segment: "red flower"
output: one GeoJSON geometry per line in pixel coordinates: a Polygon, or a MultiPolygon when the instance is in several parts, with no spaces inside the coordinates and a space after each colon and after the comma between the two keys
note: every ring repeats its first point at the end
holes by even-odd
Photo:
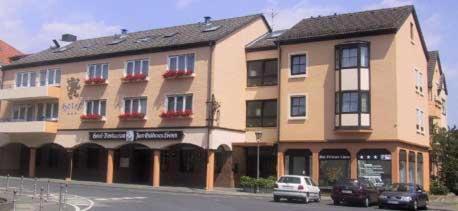
{"type": "Polygon", "coordinates": [[[102,119],[102,116],[97,114],[85,114],[87,115],[82,115],[79,117],[83,120],[98,120],[102,119]]]}
{"type": "Polygon", "coordinates": [[[122,80],[131,82],[134,81],[142,81],[146,80],[146,74],[140,73],[136,74],[131,74],[127,75],[123,78],[122,79],[122,80]]]}
{"type": "Polygon", "coordinates": [[[119,118],[123,120],[134,119],[144,119],[145,115],[144,113],[133,112],[131,113],[126,113],[119,115],[119,118]]]}
{"type": "Polygon", "coordinates": [[[186,74],[186,71],[184,70],[179,70],[176,72],[177,76],[182,76],[186,74]]]}

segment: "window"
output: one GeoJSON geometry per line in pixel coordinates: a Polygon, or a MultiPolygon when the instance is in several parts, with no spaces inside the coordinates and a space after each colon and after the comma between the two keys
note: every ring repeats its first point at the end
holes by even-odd
{"type": "Polygon", "coordinates": [[[85,114],[88,115],[95,115],[106,116],[106,100],[87,100],[89,101],[85,101],[85,114]]]}
{"type": "Polygon", "coordinates": [[[12,120],[15,121],[33,121],[34,112],[34,108],[33,105],[16,105],[13,107],[12,120]]]}
{"type": "Polygon", "coordinates": [[[299,55],[292,55],[290,59],[291,70],[290,75],[293,76],[302,75],[306,75],[306,54],[301,54],[299,55]]]}
{"type": "Polygon", "coordinates": [[[58,103],[41,103],[37,104],[37,119],[38,121],[51,120],[57,120],[58,116],[59,109],[58,107],[58,103]]]}
{"type": "Polygon", "coordinates": [[[246,108],[246,126],[249,127],[275,127],[277,124],[277,101],[275,100],[260,100],[258,101],[247,101],[246,108]]]}
{"type": "Polygon", "coordinates": [[[341,62],[342,68],[352,67],[356,67],[358,63],[358,48],[345,48],[343,49],[342,50],[342,58],[341,62]]]}
{"type": "Polygon", "coordinates": [[[410,151],[408,154],[409,170],[409,182],[412,183],[416,184],[415,179],[416,179],[415,176],[416,167],[415,169],[416,157],[415,152],[410,151]]]}
{"type": "Polygon", "coordinates": [[[361,113],[368,113],[370,112],[369,108],[369,104],[370,100],[369,97],[369,93],[367,92],[362,92],[360,93],[361,95],[361,113]]]}
{"type": "Polygon", "coordinates": [[[442,114],[445,116],[447,112],[447,104],[445,100],[446,99],[442,99],[442,114]]]}
{"type": "Polygon", "coordinates": [[[342,113],[357,113],[359,108],[358,106],[359,102],[359,99],[358,92],[345,92],[343,93],[342,94],[342,113]]]}
{"type": "Polygon", "coordinates": [[[276,85],[277,83],[277,60],[261,60],[257,61],[249,61],[247,65],[248,67],[247,82],[247,86],[250,87],[257,86],[261,86],[276,85]]]}
{"type": "Polygon", "coordinates": [[[416,78],[416,82],[415,86],[417,93],[422,94],[423,92],[423,73],[417,69],[415,69],[416,78]]]}
{"type": "Polygon", "coordinates": [[[410,26],[410,38],[413,42],[414,40],[414,25],[411,21],[410,26]]]}
{"type": "Polygon", "coordinates": [[[182,55],[179,55],[169,56],[168,61],[168,70],[171,71],[181,71],[194,72],[195,55],[193,54],[186,54],[182,55]]]}
{"type": "Polygon", "coordinates": [[[20,72],[16,74],[16,87],[35,87],[36,83],[36,73],[34,72],[20,72]]]}
{"type": "Polygon", "coordinates": [[[300,95],[302,96],[291,96],[290,99],[290,117],[293,118],[297,117],[301,118],[305,118],[307,114],[306,113],[306,96],[304,95],[300,95]]]}
{"type": "Polygon", "coordinates": [[[407,154],[405,150],[400,150],[399,153],[399,175],[400,183],[407,183],[407,154]]]}
{"type": "Polygon", "coordinates": [[[40,71],[40,86],[55,85],[59,85],[61,81],[61,70],[59,69],[46,69],[48,70],[44,70],[40,71]]]}
{"type": "Polygon", "coordinates": [[[193,96],[191,95],[171,95],[173,96],[168,96],[166,99],[167,112],[190,111],[192,111],[192,104],[193,96]]]}
{"type": "Polygon", "coordinates": [[[424,111],[418,108],[416,110],[416,115],[417,119],[416,128],[417,133],[422,134],[424,134],[424,129],[425,131],[424,124],[424,111]]]}
{"type": "Polygon", "coordinates": [[[87,78],[90,79],[100,78],[104,79],[108,79],[108,64],[89,64],[88,67],[87,78]]]}
{"type": "Polygon", "coordinates": [[[127,61],[126,70],[126,75],[140,75],[138,74],[148,75],[149,65],[149,60],[147,59],[140,59],[138,60],[133,60],[127,61]]]}
{"type": "Polygon", "coordinates": [[[417,153],[417,179],[416,183],[422,185],[423,185],[423,154],[421,153],[417,153]]]}
{"type": "Polygon", "coordinates": [[[141,97],[143,98],[126,98],[124,101],[124,113],[128,114],[129,113],[135,113],[146,114],[147,106],[147,100],[146,96],[145,98],[141,97]]]}

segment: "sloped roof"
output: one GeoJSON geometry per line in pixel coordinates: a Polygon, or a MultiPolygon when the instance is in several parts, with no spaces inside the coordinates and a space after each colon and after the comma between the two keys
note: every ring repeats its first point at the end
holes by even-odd
{"type": "Polygon", "coordinates": [[[17,56],[22,55],[22,52],[21,52],[7,43],[1,40],[0,41],[0,64],[9,64],[10,62],[10,58],[13,57],[17,56]]]}
{"type": "Polygon", "coordinates": [[[415,9],[412,5],[400,7],[381,9],[351,13],[309,18],[302,20],[285,33],[281,35],[278,39],[280,43],[311,41],[320,40],[328,38],[343,38],[356,35],[368,35],[380,33],[394,33],[400,28],[407,18],[415,9]]]}
{"type": "Polygon", "coordinates": [[[270,32],[263,35],[257,39],[247,45],[246,48],[247,51],[270,50],[276,48],[276,43],[275,43],[280,35],[286,32],[288,30],[278,30],[276,31],[270,32]]]}
{"type": "Polygon", "coordinates": [[[430,51],[428,52],[429,56],[427,67],[428,87],[431,88],[433,83],[433,80],[434,72],[436,64],[438,65],[440,74],[441,74],[441,83],[444,83],[444,90],[446,94],[448,94],[446,82],[445,77],[443,73],[441,64],[440,62],[439,51],[430,51]]]}
{"type": "Polygon", "coordinates": [[[78,40],[66,46],[67,50],[56,53],[57,49],[48,49],[25,57],[13,62],[11,65],[4,66],[4,69],[9,69],[19,67],[33,66],[85,59],[104,58],[119,55],[124,55],[158,51],[158,50],[173,49],[198,46],[207,45],[211,42],[217,41],[260,18],[264,20],[268,28],[269,27],[262,13],[248,16],[217,20],[212,20],[211,24],[217,28],[216,30],[204,31],[207,26],[203,23],[197,23],[149,30],[137,32],[129,33],[124,37],[116,39],[123,40],[116,44],[112,44],[116,36],[109,36],[82,40],[78,40]]]}

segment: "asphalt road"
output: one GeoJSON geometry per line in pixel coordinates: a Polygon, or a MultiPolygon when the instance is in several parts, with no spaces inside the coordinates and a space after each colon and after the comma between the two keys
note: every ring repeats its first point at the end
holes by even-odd
{"type": "MultiPolygon", "coordinates": [[[[243,196],[226,196],[205,194],[189,193],[179,193],[161,192],[148,189],[135,189],[105,186],[94,186],[73,184],[69,187],[66,201],[69,210],[86,211],[129,211],[131,210],[138,211],[211,211],[215,210],[222,211],[277,211],[281,210],[296,211],[335,211],[375,210],[381,210],[376,206],[366,208],[354,206],[334,206],[331,201],[324,201],[317,203],[304,204],[299,202],[273,202],[271,198],[243,196]]],[[[51,198],[56,198],[59,194],[59,184],[50,184],[50,191],[51,198]]],[[[33,192],[33,181],[24,181],[24,192],[29,193],[33,192]]],[[[16,180],[10,182],[10,187],[20,187],[19,182],[16,180]]],[[[46,183],[39,182],[36,188],[44,187],[44,194],[46,194],[46,183]]],[[[4,179],[0,179],[0,187],[3,189],[5,185],[4,179]]]]}

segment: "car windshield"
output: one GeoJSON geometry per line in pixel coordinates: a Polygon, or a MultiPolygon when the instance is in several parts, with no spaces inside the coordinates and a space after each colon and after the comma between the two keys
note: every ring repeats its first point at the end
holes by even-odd
{"type": "Polygon", "coordinates": [[[281,177],[278,182],[281,183],[285,183],[300,184],[301,182],[300,178],[296,177],[281,177]]]}
{"type": "Polygon", "coordinates": [[[390,191],[399,192],[414,192],[415,190],[415,186],[410,184],[394,183],[396,184],[392,184],[389,189],[390,191]]]}

